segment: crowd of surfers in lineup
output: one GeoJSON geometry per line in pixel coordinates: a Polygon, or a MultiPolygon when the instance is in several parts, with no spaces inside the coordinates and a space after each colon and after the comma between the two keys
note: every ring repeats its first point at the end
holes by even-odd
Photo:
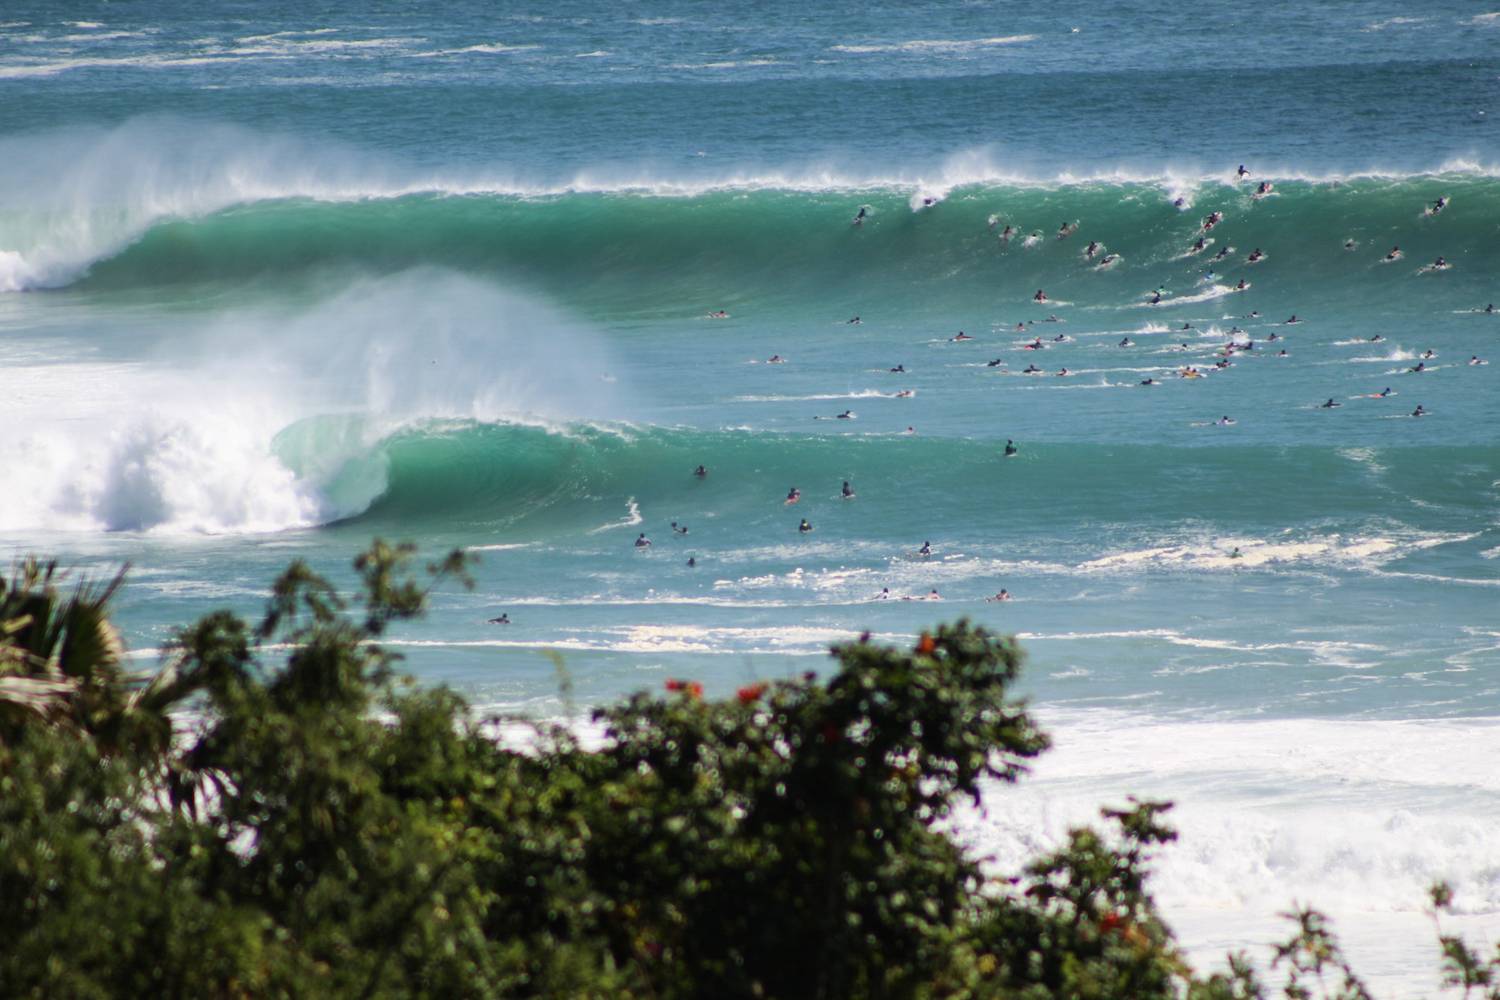
{"type": "MultiPolygon", "coordinates": [[[[1239,327],[1233,325],[1213,367],[1221,370],[1231,366],[1234,355],[1258,349],[1239,327]]],[[[1221,211],[1213,211],[1201,221],[1197,238],[1186,253],[1192,255],[1206,251],[1209,241],[1207,235],[1225,219],[1221,211]]],[[[1110,268],[1121,259],[1096,240],[1090,240],[1082,254],[1097,267],[1110,268]]],[[[1433,217],[1447,209],[1451,200],[1444,195],[1423,208],[1422,216],[1433,217]]],[[[1172,304],[1164,285],[1144,296],[1146,305],[1172,304]]],[[[1450,270],[1452,263],[1440,255],[1434,261],[1417,269],[1420,274],[1450,270]]],[[[1417,375],[1429,370],[1427,363],[1437,355],[1429,348],[1406,372],[1417,375]]],[[[1193,365],[1184,365],[1175,374],[1182,379],[1203,378],[1205,373],[1193,365]]],[[[1056,233],[1058,241],[1076,233],[1081,223],[1063,221],[1056,233]]],[[[924,561],[934,556],[930,541],[926,541],[910,555],[924,561]]],[[[1394,263],[1404,258],[1399,245],[1395,245],[1381,257],[1382,263],[1394,263]]],[[[1011,224],[998,231],[1001,242],[1008,242],[1022,235],[1011,224]]],[[[1252,196],[1258,199],[1273,194],[1274,184],[1262,180],[1252,196]]],[[[924,595],[903,595],[900,600],[942,600],[937,588],[924,595]]],[[[1257,246],[1245,257],[1246,264],[1258,264],[1268,255],[1257,246]]],[[[782,503],[791,506],[802,499],[801,489],[791,486],[782,503]]],[[[1022,350],[1039,351],[1049,346],[1039,336],[1022,345],[1022,350]]],[[[1388,385],[1377,392],[1368,393],[1362,398],[1383,399],[1397,395],[1388,385]]],[[[633,545],[638,550],[649,550],[654,543],[641,531],[633,545]]],[[[849,481],[844,480],[840,492],[840,500],[854,500],[856,495],[849,481]]],[[[1225,245],[1210,260],[1211,264],[1226,260],[1235,248],[1225,245]]],[[[868,207],[860,207],[851,224],[861,227],[869,216],[868,207]]],[[[1326,411],[1344,406],[1331,396],[1315,406],[1326,411]]],[[[669,525],[673,536],[687,536],[689,528],[673,520],[669,525]]],[[[803,536],[815,531],[808,518],[801,518],[796,529],[803,536]]],[[[1227,414],[1207,423],[1227,428],[1237,422],[1227,414]]],[[[1002,588],[986,601],[1001,602],[1012,600],[1009,591],[1002,588]]],[[[1020,450],[1013,440],[1007,440],[1002,456],[1015,457],[1020,450]]],[[[1053,302],[1042,288],[1031,297],[1036,305],[1053,302]]],[[[813,419],[855,419],[853,411],[847,409],[828,418],[817,417],[813,419]]],[[[976,339],[961,330],[948,341],[958,343],[976,339]]],[[[1022,375],[1044,375],[1048,372],[1030,363],[1022,375]]],[[[1408,416],[1420,418],[1431,412],[1418,403],[1408,416]]],[[[700,480],[708,477],[708,469],[700,463],[691,473],[700,480]]],[[[896,600],[888,588],[882,588],[873,600],[896,600]]],[[[1243,292],[1251,286],[1243,277],[1228,291],[1243,292]]],[[[706,314],[709,319],[729,319],[729,313],[721,309],[706,314]]],[[[1492,315],[1498,311],[1492,302],[1473,311],[1492,315]]],[[[1345,252],[1357,251],[1359,243],[1351,238],[1343,242],[1345,252]]],[[[507,625],[512,622],[504,612],[489,623],[507,625]]],[[[1293,326],[1304,321],[1295,312],[1282,325],[1293,326]]],[[[774,353],[765,363],[784,364],[788,359],[774,353]]],[[[1477,367],[1488,362],[1474,354],[1466,364],[1477,367]]],[[[1137,384],[1144,386],[1160,385],[1160,381],[1148,376],[1137,384]]],[[[1286,339],[1273,331],[1266,340],[1273,345],[1286,339]]],[[[1126,335],[1117,346],[1130,349],[1136,344],[1126,335]]],[[[1042,237],[1039,230],[1024,238],[1031,245],[1042,237]]],[[[887,369],[892,374],[905,374],[904,363],[887,369]]],[[[991,369],[1004,366],[1003,358],[985,362],[991,369]]],[[[1202,280],[1211,284],[1217,276],[1211,267],[1202,280]]],[[[1243,164],[1235,174],[1242,181],[1250,172],[1243,164]]],[[[1034,320],[1015,325],[1018,332],[1026,332],[1034,320]]],[[[1053,375],[1065,378],[1073,373],[1063,366],[1053,375]]],[[[862,318],[857,314],[845,321],[850,325],[861,325],[862,318]]],[[[1368,338],[1369,343],[1380,343],[1385,339],[1377,333],[1368,338]]],[[[1056,344],[1068,340],[1063,333],[1049,339],[1056,344]]],[[[1243,554],[1236,546],[1228,558],[1239,559],[1243,554]]],[[[999,217],[990,217],[990,229],[998,228],[999,217]]],[[[1064,321],[1054,314],[1043,322],[1060,323],[1064,321]]],[[[686,566],[697,567],[696,556],[689,556],[686,566]]],[[[1180,332],[1193,331],[1191,323],[1183,323],[1180,332]]],[[[1175,207],[1186,209],[1185,199],[1178,198],[1175,207]]],[[[1246,319],[1260,319],[1260,313],[1253,310],[1246,319]]],[[[903,390],[896,397],[911,397],[912,390],[903,390]]],[[[936,199],[927,198],[922,207],[932,207],[936,199]]],[[[1284,346],[1276,351],[1279,357],[1288,356],[1284,346]]],[[[915,434],[915,428],[907,427],[905,433],[915,434]]]]}

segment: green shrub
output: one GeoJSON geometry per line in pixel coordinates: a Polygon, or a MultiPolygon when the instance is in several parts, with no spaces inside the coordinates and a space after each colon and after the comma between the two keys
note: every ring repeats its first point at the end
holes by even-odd
{"type": "MultiPolygon", "coordinates": [[[[1107,830],[1083,829],[1009,879],[988,878],[940,824],[960,798],[979,800],[982,782],[1015,782],[1049,742],[1012,692],[1023,658],[1013,642],[961,621],[924,635],[910,651],[859,642],[836,649],[833,675],[750,685],[717,702],[688,680],[595,711],[603,746],[587,751],[567,728],[538,725],[528,746],[507,745],[452,692],[412,686],[379,640],[393,624],[422,612],[428,590],[404,575],[412,549],[378,542],[356,562],[363,589],[351,602],[298,562],[277,581],[264,618],[253,626],[223,611],[178,632],[161,671],[147,678],[127,674],[105,608],[115,584],[61,595],[53,568],[27,563],[0,594],[0,996],[342,997],[1241,998],[1273,996],[1242,955],[1206,979],[1189,969],[1147,890],[1151,853],[1174,838],[1157,801],[1104,812],[1107,830]]],[[[1273,958],[1282,996],[1366,996],[1319,914],[1305,910],[1273,958]]],[[[1496,1000],[1496,963],[1443,936],[1448,981],[1496,1000]]],[[[428,568],[430,582],[468,579],[458,553],[428,568]]],[[[1452,899],[1440,886],[1432,900],[1440,912],[1452,899]]]]}

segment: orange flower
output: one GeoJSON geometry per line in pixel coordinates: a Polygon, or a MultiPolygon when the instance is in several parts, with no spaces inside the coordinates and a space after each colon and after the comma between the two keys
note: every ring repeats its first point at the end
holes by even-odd
{"type": "Polygon", "coordinates": [[[923,632],[916,647],[916,653],[924,655],[931,654],[935,649],[935,641],[930,634],[923,632]]]}
{"type": "Polygon", "coordinates": [[[687,691],[690,697],[696,700],[701,699],[704,691],[703,686],[700,682],[695,681],[687,682],[687,691]]]}
{"type": "Polygon", "coordinates": [[[767,684],[763,682],[758,682],[737,689],[737,698],[743,704],[751,704],[759,700],[767,690],[767,684]]]}

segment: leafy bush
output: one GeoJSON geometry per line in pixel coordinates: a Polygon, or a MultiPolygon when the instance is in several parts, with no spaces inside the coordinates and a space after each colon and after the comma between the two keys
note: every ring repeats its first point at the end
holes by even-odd
{"type": "MultiPolygon", "coordinates": [[[[298,562],[276,582],[265,616],[254,626],[220,611],[179,632],[159,673],[130,676],[105,609],[116,582],[62,596],[54,567],[28,562],[0,593],[0,996],[207,996],[1150,998],[1244,998],[1273,996],[1242,955],[1206,979],[1185,963],[1147,888],[1151,853],[1174,838],[1157,801],[1104,812],[1108,830],[1083,829],[1009,879],[989,878],[940,827],[956,800],[980,797],[982,782],[1016,782],[1049,741],[1011,691],[1023,660],[1014,642],[959,621],[900,651],[862,641],[835,649],[834,675],[748,685],[724,701],[705,701],[700,684],[679,680],[594,712],[603,746],[585,750],[572,730],[536,724],[530,740],[505,742],[453,692],[412,686],[379,641],[391,625],[421,612],[428,590],[403,575],[413,550],[378,542],[356,562],[363,591],[351,602],[298,562]]],[[[1366,995],[1319,914],[1305,910],[1273,959],[1286,997],[1366,995]]],[[[1448,981],[1495,999],[1498,965],[1444,936],[1448,981]]],[[[428,567],[429,582],[467,579],[462,555],[428,567]]],[[[1435,909],[1452,901],[1439,886],[1435,909]]]]}

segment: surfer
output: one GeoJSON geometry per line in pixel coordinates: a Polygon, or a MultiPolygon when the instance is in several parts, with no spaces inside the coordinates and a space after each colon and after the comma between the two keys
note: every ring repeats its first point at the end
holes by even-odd
{"type": "Polygon", "coordinates": [[[1007,224],[1004,228],[999,237],[1002,242],[1010,242],[1016,232],[1011,224],[1007,224]]]}
{"type": "Polygon", "coordinates": [[[799,532],[803,534],[810,533],[813,529],[811,525],[807,519],[803,518],[801,520],[798,528],[799,532]]]}
{"type": "Polygon", "coordinates": [[[950,342],[958,342],[971,340],[974,339],[963,331],[961,329],[954,337],[950,338],[950,342]]]}
{"type": "Polygon", "coordinates": [[[1384,260],[1387,262],[1391,262],[1399,260],[1403,256],[1399,246],[1393,246],[1391,250],[1385,255],[1384,260]]]}
{"type": "Polygon", "coordinates": [[[1043,371],[1034,364],[1029,364],[1027,368],[1023,370],[1023,374],[1039,374],[1043,371]]]}
{"type": "Polygon", "coordinates": [[[1134,342],[1127,337],[1122,338],[1118,345],[1120,348],[1126,348],[1134,346],[1134,342]]]}
{"type": "Polygon", "coordinates": [[[1242,178],[1248,176],[1249,172],[1244,164],[1240,164],[1237,170],[1237,177],[1242,178]]]}
{"type": "Polygon", "coordinates": [[[1424,407],[1419,403],[1411,414],[1412,417],[1420,417],[1426,414],[1424,407]]]}
{"type": "Polygon", "coordinates": [[[773,354],[767,361],[768,364],[781,364],[785,363],[785,359],[778,354],[773,354]]]}
{"type": "Polygon", "coordinates": [[[1440,196],[1427,211],[1428,216],[1433,216],[1439,214],[1443,209],[1447,207],[1449,200],[1447,196],[1440,196]]]}
{"type": "Polygon", "coordinates": [[[674,534],[685,535],[689,533],[689,529],[684,525],[680,525],[675,521],[671,521],[670,526],[674,534]]]}
{"type": "Polygon", "coordinates": [[[930,541],[923,540],[925,541],[918,551],[918,555],[922,557],[930,557],[931,551],[930,541]]]}
{"type": "Polygon", "coordinates": [[[1013,440],[1008,439],[1004,448],[1004,457],[1013,457],[1018,454],[1018,447],[1013,440]]]}
{"type": "Polygon", "coordinates": [[[1056,374],[1057,376],[1062,377],[1070,376],[1072,374],[1066,367],[1062,367],[1056,374]]]}
{"type": "Polygon", "coordinates": [[[1472,355],[1468,362],[1469,366],[1478,366],[1488,364],[1485,360],[1481,359],[1476,355],[1472,355]]]}
{"type": "Polygon", "coordinates": [[[1386,387],[1380,392],[1375,395],[1376,398],[1385,398],[1394,395],[1393,391],[1390,387],[1386,387]]]}
{"type": "Polygon", "coordinates": [[[1495,307],[1493,303],[1490,303],[1481,311],[1487,314],[1492,314],[1496,312],[1495,307]]]}
{"type": "Polygon", "coordinates": [[[1419,361],[1416,365],[1408,369],[1408,373],[1420,373],[1425,371],[1425,362],[1419,361]]]}
{"type": "Polygon", "coordinates": [[[877,600],[889,600],[891,596],[888,587],[883,587],[881,591],[874,599],[877,600]]]}
{"type": "Polygon", "coordinates": [[[1097,240],[1091,240],[1087,246],[1085,252],[1085,258],[1092,260],[1097,252],[1101,247],[1101,246],[1097,240]]]}
{"type": "Polygon", "coordinates": [[[846,321],[846,325],[860,325],[862,321],[861,320],[860,316],[856,315],[846,321]]]}
{"type": "Polygon", "coordinates": [[[694,476],[701,479],[706,478],[707,474],[708,474],[705,466],[701,464],[696,467],[693,473],[694,476]]]}
{"type": "Polygon", "coordinates": [[[1223,220],[1223,213],[1220,211],[1215,211],[1210,213],[1204,220],[1201,227],[1203,232],[1209,232],[1223,220]]]}
{"type": "Polygon", "coordinates": [[[1379,343],[1385,341],[1382,335],[1377,334],[1370,337],[1367,342],[1372,343],[1379,343]]]}
{"type": "Polygon", "coordinates": [[[1206,249],[1206,238],[1200,235],[1190,249],[1189,253],[1198,253],[1206,249]]]}
{"type": "Polygon", "coordinates": [[[1242,552],[1238,546],[1234,546],[1228,558],[1233,559],[1237,559],[1242,558],[1242,552]]]}
{"type": "Polygon", "coordinates": [[[1217,426],[1231,426],[1235,424],[1235,421],[1225,414],[1216,422],[1217,426]]]}
{"type": "Polygon", "coordinates": [[[1265,255],[1261,249],[1257,247],[1247,256],[1247,263],[1256,263],[1263,259],[1265,255]]]}
{"type": "Polygon", "coordinates": [[[644,549],[649,548],[652,544],[651,542],[644,533],[640,533],[634,544],[635,549],[644,549]]]}
{"type": "Polygon", "coordinates": [[[1011,600],[1011,596],[1007,590],[1002,588],[997,594],[990,598],[986,598],[987,602],[1002,602],[1011,600]]]}
{"type": "MultiPolygon", "coordinates": [[[[1226,245],[1219,250],[1210,260],[1216,262],[1225,259],[1233,248],[1226,245]]],[[[1210,277],[1212,276],[1212,272],[1210,270],[1210,277]]]]}
{"type": "Polygon", "coordinates": [[[845,480],[842,484],[841,495],[843,499],[853,499],[856,495],[851,486],[849,481],[845,480]]]}
{"type": "Polygon", "coordinates": [[[1268,194],[1273,190],[1273,186],[1270,182],[1262,181],[1258,186],[1254,197],[1262,197],[1268,194]]]}
{"type": "Polygon", "coordinates": [[[1138,384],[1142,386],[1154,386],[1159,384],[1154,378],[1148,377],[1148,378],[1141,380],[1138,384]]]}
{"type": "Polygon", "coordinates": [[[1039,288],[1033,297],[1033,302],[1042,303],[1049,301],[1047,296],[1043,290],[1039,288]]]}
{"type": "Polygon", "coordinates": [[[1284,325],[1295,325],[1301,322],[1300,318],[1294,313],[1285,321],[1284,325]]]}
{"type": "Polygon", "coordinates": [[[861,206],[852,221],[852,225],[860,227],[867,216],[867,207],[861,206]]]}
{"type": "Polygon", "coordinates": [[[1184,322],[1180,329],[1183,331],[1188,331],[1194,329],[1190,323],[1184,322]]]}
{"type": "Polygon", "coordinates": [[[1004,363],[1002,358],[997,358],[987,362],[986,366],[993,368],[1002,366],[1004,363]]]}
{"type": "Polygon", "coordinates": [[[1438,256],[1430,267],[1433,270],[1446,270],[1451,266],[1443,256],[1438,256]]]}
{"type": "Polygon", "coordinates": [[[1245,279],[1241,278],[1238,282],[1234,290],[1237,291],[1245,291],[1249,286],[1245,279]]]}
{"type": "Polygon", "coordinates": [[[891,373],[905,373],[906,371],[903,364],[898,364],[898,365],[887,370],[891,373]]]}
{"type": "Polygon", "coordinates": [[[790,488],[784,502],[787,505],[797,503],[801,497],[800,491],[794,486],[790,488]]]}
{"type": "Polygon", "coordinates": [[[1344,242],[1343,247],[1346,251],[1352,251],[1358,248],[1358,243],[1350,237],[1344,242]]]}
{"type": "Polygon", "coordinates": [[[1421,356],[1422,359],[1432,359],[1436,357],[1435,352],[1431,349],[1427,349],[1421,356]]]}
{"type": "Polygon", "coordinates": [[[726,311],[722,310],[713,311],[707,314],[707,318],[714,319],[725,319],[729,318],[729,314],[726,311]]]}
{"type": "Polygon", "coordinates": [[[894,398],[910,398],[914,396],[914,391],[909,389],[905,389],[899,391],[894,394],[894,398]]]}
{"type": "Polygon", "coordinates": [[[508,613],[502,613],[499,617],[488,620],[488,623],[493,624],[508,625],[512,623],[508,616],[508,613]]]}
{"type": "Polygon", "coordinates": [[[690,556],[685,565],[690,568],[695,568],[697,564],[695,556],[690,556]]]}
{"type": "Polygon", "coordinates": [[[839,414],[835,415],[835,419],[847,420],[855,418],[851,410],[846,409],[846,410],[839,414]]]}
{"type": "Polygon", "coordinates": [[[1159,304],[1162,300],[1162,295],[1160,290],[1156,290],[1148,296],[1147,303],[1153,305],[1159,304]]]}
{"type": "Polygon", "coordinates": [[[1342,404],[1336,401],[1331,397],[1327,401],[1320,405],[1320,408],[1328,408],[1326,409],[1336,408],[1342,405],[1342,404]]]}

